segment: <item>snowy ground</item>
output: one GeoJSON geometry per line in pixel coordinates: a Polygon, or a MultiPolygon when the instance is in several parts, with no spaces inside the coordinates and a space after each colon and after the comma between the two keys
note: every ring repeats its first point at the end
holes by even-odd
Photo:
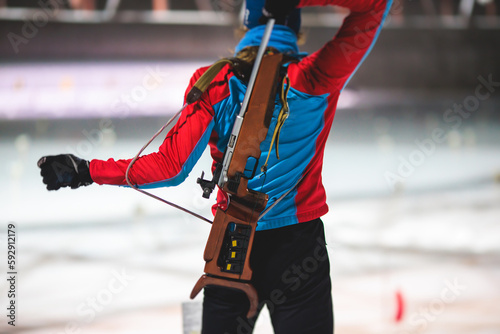
{"type": "MultiPolygon", "coordinates": [[[[443,119],[444,106],[431,104],[416,116],[406,105],[362,113],[342,108],[337,116],[325,157],[324,181],[328,191],[330,211],[324,218],[332,267],[336,333],[430,334],[457,333],[492,334],[500,332],[500,128],[497,118],[499,104],[488,105],[459,126],[451,128],[443,119]],[[445,132],[444,141],[435,141],[431,135],[437,127],[445,132]],[[395,174],[399,183],[393,183],[395,174]]],[[[182,333],[182,303],[200,303],[201,295],[193,302],[187,297],[203,269],[202,255],[210,226],[129,189],[94,185],[82,189],[47,192],[41,184],[36,162],[41,155],[71,152],[87,158],[131,157],[166,119],[113,119],[114,129],[99,129],[97,121],[57,121],[1,122],[0,156],[5,158],[0,166],[2,218],[0,252],[0,275],[6,275],[6,232],[8,223],[15,223],[17,232],[18,309],[16,330],[6,324],[5,311],[1,315],[0,332],[38,334],[75,333],[182,333]],[[94,142],[83,133],[94,134],[94,142]]],[[[161,189],[154,192],[210,218],[210,203],[203,199],[195,180],[210,164],[206,152],[187,181],[177,189],[161,189]]],[[[272,333],[268,312],[262,312],[255,333],[272,333]]],[[[0,281],[0,307],[5,310],[7,291],[6,279],[0,281]]],[[[454,95],[450,100],[460,102],[466,97],[467,93],[454,95]]]]}
{"type": "MultiPolygon", "coordinates": [[[[500,187],[492,185],[471,190],[404,198],[354,200],[337,203],[325,219],[331,257],[337,333],[499,333],[500,270],[498,248],[500,242],[499,209],[500,187]],[[403,321],[396,322],[398,292],[403,298],[403,321]]],[[[169,215],[146,214],[141,218],[125,219],[108,223],[38,228],[28,228],[19,223],[19,331],[25,333],[55,333],[74,332],[73,326],[85,333],[166,333],[182,333],[181,303],[188,302],[188,295],[203,267],[201,256],[208,230],[204,223],[169,215]]],[[[255,333],[272,333],[267,315],[263,313],[255,333]]]]}

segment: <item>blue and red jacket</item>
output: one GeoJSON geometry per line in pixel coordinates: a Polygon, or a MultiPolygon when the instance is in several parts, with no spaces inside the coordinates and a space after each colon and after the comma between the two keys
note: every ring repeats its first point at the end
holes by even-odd
{"type": "MultiPolygon", "coordinates": [[[[316,52],[288,65],[290,87],[287,97],[290,113],[281,130],[279,141],[279,160],[276,156],[275,147],[269,152],[270,143],[281,107],[280,98],[276,97],[274,115],[267,136],[261,145],[262,155],[258,162],[262,165],[269,155],[267,172],[258,174],[248,182],[249,188],[269,194],[268,207],[289,190],[289,193],[259,221],[257,230],[273,229],[319,218],[327,212],[326,193],[322,183],[322,170],[324,149],[334,116],[339,95],[357,68],[370,51],[381,29],[382,24],[390,8],[391,0],[301,0],[299,7],[312,6],[336,5],[349,8],[351,12],[333,39],[316,52]]],[[[131,182],[143,188],[174,186],[184,181],[208,145],[214,162],[221,162],[232,128],[246,90],[246,84],[235,75],[228,64],[218,74],[199,100],[185,108],[176,124],[169,132],[157,152],[140,157],[133,166],[129,175],[131,182]]],[[[126,185],[125,172],[131,160],[95,160],[90,162],[90,171],[93,181],[100,184],[126,185]]],[[[298,53],[295,33],[286,26],[275,26],[269,44],[284,53],[298,53]]],[[[250,30],[236,48],[237,51],[247,46],[259,45],[264,27],[259,26],[250,30]]],[[[217,197],[217,206],[226,209],[227,195],[219,189],[217,197]]],[[[197,70],[191,78],[187,92],[208,68],[204,67],[197,70]]]]}

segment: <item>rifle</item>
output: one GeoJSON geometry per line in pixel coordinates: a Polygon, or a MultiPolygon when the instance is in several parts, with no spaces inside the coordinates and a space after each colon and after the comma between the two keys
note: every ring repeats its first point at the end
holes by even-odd
{"type": "Polygon", "coordinates": [[[248,182],[255,174],[261,152],[260,145],[265,138],[270,125],[283,57],[281,53],[264,55],[274,23],[274,19],[269,19],[252,71],[240,112],[237,117],[223,159],[223,163],[218,165],[211,181],[203,180],[203,175],[197,180],[204,192],[203,196],[208,198],[216,184],[228,194],[229,202],[227,210],[217,209],[204,253],[205,266],[204,273],[192,289],[190,299],[194,299],[204,286],[213,285],[236,289],[245,292],[250,302],[250,308],[246,317],[251,318],[257,313],[258,297],[256,290],[250,283],[252,272],[249,262],[255,232],[260,213],[265,209],[269,197],[264,193],[248,189],[248,182]]]}

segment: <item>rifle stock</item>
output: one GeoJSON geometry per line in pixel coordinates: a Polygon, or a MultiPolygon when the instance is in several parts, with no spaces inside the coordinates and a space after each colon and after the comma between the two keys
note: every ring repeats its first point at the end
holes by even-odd
{"type": "Polygon", "coordinates": [[[190,298],[194,298],[202,288],[208,285],[216,285],[240,290],[246,293],[250,302],[250,307],[247,317],[253,317],[257,311],[258,296],[256,291],[251,284],[252,272],[250,265],[250,257],[256,228],[260,213],[265,209],[268,199],[268,194],[248,189],[248,179],[250,178],[246,172],[249,158],[254,158],[254,173],[261,153],[260,146],[267,135],[274,109],[274,102],[279,79],[279,71],[283,58],[282,54],[264,55],[261,63],[242,123],[234,143],[234,149],[229,159],[226,181],[222,183],[222,189],[228,193],[229,203],[225,211],[218,207],[204,253],[205,266],[204,270],[205,274],[198,281],[193,289],[190,298]]]}

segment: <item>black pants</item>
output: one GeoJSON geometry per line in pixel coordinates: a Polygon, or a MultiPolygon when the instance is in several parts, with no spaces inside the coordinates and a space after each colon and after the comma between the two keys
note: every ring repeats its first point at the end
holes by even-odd
{"type": "MultiPolygon", "coordinates": [[[[333,315],[329,261],[325,241],[324,228],[321,219],[312,221],[272,230],[256,232],[251,257],[251,265],[253,272],[252,282],[259,295],[259,310],[266,304],[269,310],[275,334],[333,334],[333,315]]],[[[246,296],[242,291],[215,286],[208,286],[204,290],[202,334],[251,334],[258,315],[251,319],[245,318],[250,305],[246,296]]]]}

